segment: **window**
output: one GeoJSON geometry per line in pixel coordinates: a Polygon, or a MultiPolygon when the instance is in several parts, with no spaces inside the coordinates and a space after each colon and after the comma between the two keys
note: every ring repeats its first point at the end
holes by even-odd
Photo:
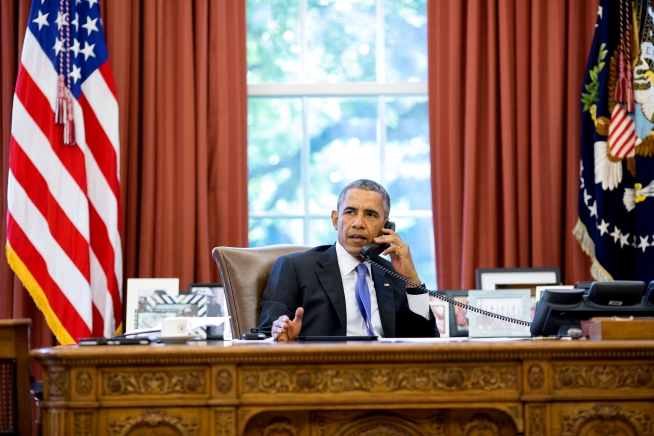
{"type": "Polygon", "coordinates": [[[427,96],[426,0],[247,0],[247,11],[249,216],[249,240],[251,246],[285,243],[313,245],[332,244],[337,238],[329,218],[342,188],[357,178],[370,178],[384,185],[392,198],[390,218],[396,222],[398,232],[411,247],[413,258],[421,278],[431,290],[436,288],[432,219],[427,96]]]}

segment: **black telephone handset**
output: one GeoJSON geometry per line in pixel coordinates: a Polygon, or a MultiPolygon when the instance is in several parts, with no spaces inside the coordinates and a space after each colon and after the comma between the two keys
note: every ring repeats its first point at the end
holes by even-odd
{"type": "MultiPolygon", "coordinates": [[[[360,251],[360,255],[365,258],[377,259],[391,244],[365,244],[360,251]]],[[[385,229],[389,229],[395,232],[395,223],[387,220],[384,226],[385,229]]]]}
{"type": "MultiPolygon", "coordinates": [[[[493,313],[452,299],[435,291],[428,290],[424,285],[414,283],[393,271],[383,266],[376,262],[381,254],[389,247],[389,244],[365,244],[361,249],[360,254],[364,259],[369,260],[371,264],[394,277],[399,279],[412,286],[427,293],[431,296],[438,298],[448,303],[476,313],[495,318],[501,320],[525,326],[531,326],[530,322],[516,319],[493,313]]],[[[387,221],[383,227],[395,231],[395,223],[391,221],[387,221]]]]}

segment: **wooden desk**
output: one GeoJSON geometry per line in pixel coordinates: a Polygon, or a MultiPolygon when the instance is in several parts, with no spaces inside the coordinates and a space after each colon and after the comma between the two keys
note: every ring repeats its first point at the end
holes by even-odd
{"type": "Polygon", "coordinates": [[[415,343],[357,343],[224,345],[200,343],[185,345],[63,347],[35,350],[31,354],[44,368],[45,389],[42,410],[44,435],[262,435],[314,436],[325,435],[466,435],[485,436],[525,434],[534,436],[567,435],[652,435],[654,431],[654,341],[525,341],[501,342],[479,341],[415,343]]]}

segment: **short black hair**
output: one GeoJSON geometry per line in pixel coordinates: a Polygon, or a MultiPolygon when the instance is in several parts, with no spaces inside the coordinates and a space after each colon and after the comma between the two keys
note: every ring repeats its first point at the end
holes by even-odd
{"type": "Polygon", "coordinates": [[[383,186],[378,183],[368,179],[359,179],[350,183],[343,188],[339,195],[337,203],[337,211],[340,211],[340,208],[346,193],[351,189],[357,189],[375,192],[381,194],[385,211],[385,218],[389,217],[391,203],[389,195],[383,186]]]}

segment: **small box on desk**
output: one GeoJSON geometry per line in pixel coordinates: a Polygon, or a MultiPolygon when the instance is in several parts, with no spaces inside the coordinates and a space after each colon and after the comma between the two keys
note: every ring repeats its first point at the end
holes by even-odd
{"type": "Polygon", "coordinates": [[[607,340],[640,339],[654,339],[654,318],[649,317],[635,318],[600,317],[581,322],[582,336],[592,340],[607,340]]]}

